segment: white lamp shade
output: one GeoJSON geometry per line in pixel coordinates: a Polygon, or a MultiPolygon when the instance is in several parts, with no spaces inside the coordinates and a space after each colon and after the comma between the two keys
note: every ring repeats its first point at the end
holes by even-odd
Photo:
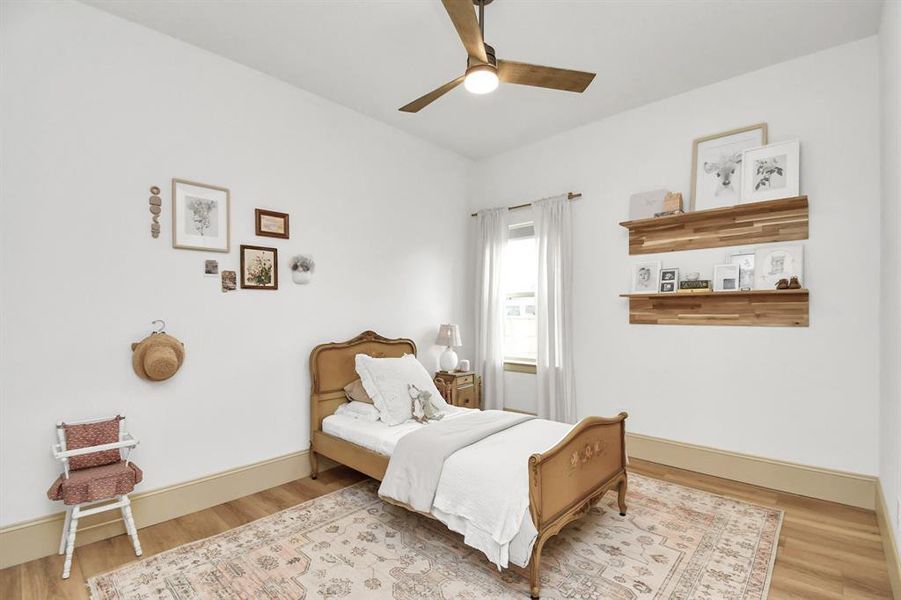
{"type": "Polygon", "coordinates": [[[451,347],[458,347],[462,346],[462,342],[458,324],[441,324],[436,339],[436,345],[451,347]]]}

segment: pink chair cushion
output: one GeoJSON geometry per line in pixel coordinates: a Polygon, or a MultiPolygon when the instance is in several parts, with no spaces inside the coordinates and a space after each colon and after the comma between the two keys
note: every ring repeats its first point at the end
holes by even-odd
{"type": "MultiPolygon", "coordinates": [[[[92,423],[69,425],[63,424],[67,450],[72,450],[104,444],[119,442],[121,416],[109,420],[92,423]]],[[[121,460],[120,451],[115,449],[68,458],[70,472],[82,469],[115,463],[121,460]]]]}
{"type": "Polygon", "coordinates": [[[64,475],[60,475],[47,492],[48,497],[52,500],[62,500],[65,504],[69,505],[111,498],[115,496],[130,493],[143,477],[142,471],[133,463],[119,461],[115,463],[73,471],[67,480],[64,475]]]}

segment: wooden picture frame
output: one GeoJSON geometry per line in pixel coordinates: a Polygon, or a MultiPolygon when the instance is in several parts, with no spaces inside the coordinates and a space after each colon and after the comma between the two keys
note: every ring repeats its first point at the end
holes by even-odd
{"type": "Polygon", "coordinates": [[[242,289],[278,290],[278,257],[276,248],[248,245],[240,245],[240,285],[242,289]]]}
{"type": "Polygon", "coordinates": [[[255,232],[257,236],[271,237],[285,239],[290,239],[289,226],[289,214],[262,209],[255,209],[255,232]]]}
{"type": "MultiPolygon", "coordinates": [[[[688,210],[690,211],[737,205],[741,202],[741,171],[740,157],[743,150],[767,144],[768,130],[767,123],[763,122],[752,125],[698,138],[693,141],[692,148],[691,194],[688,210]],[[699,200],[698,188],[699,180],[699,150],[703,146],[724,138],[735,138],[735,147],[729,146],[727,140],[723,140],[723,151],[727,149],[732,155],[739,154],[739,159],[733,166],[733,172],[728,175],[735,177],[735,183],[729,182],[729,189],[731,193],[720,202],[707,198],[706,194],[699,200]],[[761,132],[756,137],[747,135],[757,131],[761,132]]],[[[717,176],[717,169],[712,169],[705,172],[713,176],[717,176]]],[[[724,181],[721,177],[720,184],[724,181]]]]}
{"type": "Polygon", "coordinates": [[[172,178],[172,248],[226,253],[230,251],[230,191],[226,188],[182,179],[172,178]],[[191,203],[197,203],[197,209],[190,208],[191,203]]]}

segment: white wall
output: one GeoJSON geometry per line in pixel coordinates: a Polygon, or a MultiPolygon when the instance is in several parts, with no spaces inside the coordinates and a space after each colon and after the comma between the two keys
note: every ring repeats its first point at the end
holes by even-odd
{"type": "Polygon", "coordinates": [[[123,412],[142,444],[133,457],[147,474],[141,489],[149,490],[308,447],[308,355],[314,344],[348,338],[369,327],[390,336],[413,336],[428,368],[436,368],[439,349],[432,346],[438,323],[466,318],[470,301],[459,282],[466,264],[466,179],[470,162],[368,118],[199,49],[75,2],[2,3],[2,205],[0,209],[2,331],[0,335],[0,436],[2,440],[0,523],[9,524],[60,509],[44,496],[56,473],[48,452],[55,421],[123,412]],[[232,198],[232,250],[228,255],[171,249],[169,191],[172,176],[230,187],[232,198]],[[219,280],[202,276],[203,259],[218,259],[222,268],[237,268],[239,243],[277,246],[280,254],[280,291],[219,292],[219,280]],[[187,360],[171,381],[148,384],[132,374],[129,345],[146,335],[158,317],[187,345],[187,360]],[[257,206],[291,213],[291,241],[253,236],[253,210],[257,206]],[[289,254],[311,252],[318,264],[312,285],[294,286],[285,267],[289,254]],[[163,235],[156,241],[149,236],[148,188],[153,184],[164,189],[163,235]]]}
{"type": "Polygon", "coordinates": [[[898,317],[901,304],[901,207],[901,92],[901,2],[884,2],[880,34],[882,126],[882,213],[881,250],[882,260],[880,305],[881,333],[881,446],[880,477],[885,497],[885,504],[892,518],[896,541],[901,544],[901,437],[901,324],[898,317]]]}
{"type": "MultiPolygon", "coordinates": [[[[878,384],[879,170],[878,57],[875,37],[778,65],[635,109],[476,164],[472,208],[515,204],[572,190],[585,194],[575,205],[575,363],[579,414],[611,415],[624,408],[630,412],[629,428],[635,432],[785,460],[869,474],[878,473],[878,384]],[[771,141],[801,138],[802,193],[809,194],[811,220],[805,284],[811,289],[810,328],[755,328],[628,325],[627,302],[617,296],[628,289],[630,264],[655,256],[629,257],[626,230],[617,224],[627,218],[630,193],[663,187],[689,195],[692,139],[760,121],[768,121],[771,141]]],[[[665,265],[711,273],[713,264],[723,262],[726,248],[658,255],[665,265]]],[[[605,85],[601,75],[594,85],[605,85]]]]}

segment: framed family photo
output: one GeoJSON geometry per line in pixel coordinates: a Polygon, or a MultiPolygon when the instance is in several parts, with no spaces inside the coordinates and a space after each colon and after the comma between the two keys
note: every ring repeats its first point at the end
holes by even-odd
{"type": "Polygon", "coordinates": [[[739,291],[739,264],[720,264],[714,266],[714,271],[713,290],[718,292],[723,291],[739,291]]]}
{"type": "Polygon", "coordinates": [[[679,283],[679,268],[665,268],[660,270],[660,283],[659,292],[664,293],[674,293],[677,291],[679,283]]]}
{"type": "Polygon", "coordinates": [[[692,160],[692,183],[689,210],[702,210],[735,205],[741,203],[741,181],[743,174],[741,166],[744,150],[767,144],[767,123],[760,123],[746,127],[732,130],[696,139],[693,143],[692,160]]]}
{"type": "Polygon", "coordinates": [[[229,215],[230,193],[226,188],[178,179],[172,179],[172,198],[173,232],[172,243],[174,248],[219,252],[228,252],[230,248],[230,226],[229,215]]]}
{"type": "Polygon", "coordinates": [[[247,245],[240,245],[240,286],[244,289],[278,290],[278,268],[277,249],[273,248],[247,245]]]}
{"type": "Polygon", "coordinates": [[[742,164],[742,202],[754,202],[798,196],[800,192],[800,147],[799,140],[792,140],[744,150],[742,164]]]}
{"type": "Polygon", "coordinates": [[[289,229],[289,214],[261,209],[255,209],[255,232],[257,236],[261,236],[288,239],[290,238],[289,229]]]}

